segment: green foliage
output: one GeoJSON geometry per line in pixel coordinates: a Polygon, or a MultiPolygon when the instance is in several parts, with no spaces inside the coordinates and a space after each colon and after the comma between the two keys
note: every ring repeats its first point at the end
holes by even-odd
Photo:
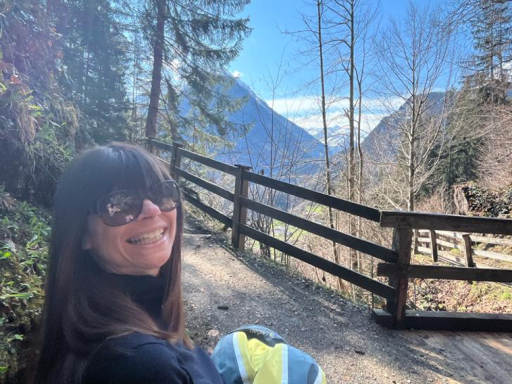
{"type": "Polygon", "coordinates": [[[36,0],[20,2],[11,0],[0,3],[0,152],[4,161],[0,162],[0,183],[4,184],[5,188],[21,198],[29,200],[37,200],[48,203],[55,187],[56,180],[63,166],[68,162],[78,123],[76,110],[60,91],[56,79],[60,74],[57,63],[60,56],[58,45],[59,36],[55,32],[50,17],[41,2],[36,0]]]}
{"type": "Polygon", "coordinates": [[[93,0],[72,0],[64,2],[52,2],[50,9],[55,19],[56,29],[62,36],[62,62],[65,75],[60,77],[59,82],[81,111],[80,128],[80,140],[86,143],[92,140],[97,143],[104,143],[114,140],[126,140],[127,118],[128,110],[125,81],[127,66],[127,40],[124,34],[125,27],[120,20],[123,16],[121,1],[93,0]]]}
{"type": "MultiPolygon", "coordinates": [[[[231,135],[238,135],[248,127],[228,121],[227,116],[233,111],[239,109],[245,100],[236,100],[228,93],[234,82],[224,71],[224,67],[238,55],[242,47],[243,39],[249,34],[248,19],[235,17],[250,2],[246,0],[221,0],[213,2],[172,0],[144,1],[144,14],[142,22],[145,40],[153,49],[158,48],[157,21],[162,15],[161,9],[165,8],[164,44],[162,53],[164,62],[171,70],[164,68],[162,76],[167,84],[163,99],[167,102],[158,132],[162,132],[159,138],[188,143],[196,152],[211,153],[212,149],[227,146],[231,135]]],[[[158,65],[153,66],[153,80],[159,71],[158,65]]],[[[153,101],[156,96],[152,93],[150,96],[153,101]]]]}
{"type": "Polygon", "coordinates": [[[471,25],[475,51],[472,64],[475,73],[466,77],[466,81],[473,87],[478,89],[479,100],[483,103],[490,102],[496,104],[504,102],[509,82],[509,77],[506,64],[512,59],[510,48],[512,44],[512,9],[508,1],[485,0],[477,0],[474,4],[475,10],[474,15],[470,21],[471,25]]]}
{"type": "Polygon", "coordinates": [[[0,186],[0,381],[12,378],[27,365],[28,340],[30,336],[30,332],[37,324],[41,314],[44,296],[43,281],[47,266],[48,239],[50,234],[49,217],[47,213],[24,202],[18,202],[5,193],[0,186]]]}
{"type": "Polygon", "coordinates": [[[510,217],[512,214],[512,189],[500,192],[488,190],[479,186],[477,183],[469,183],[461,189],[469,202],[469,211],[482,216],[495,217],[510,217]]]}

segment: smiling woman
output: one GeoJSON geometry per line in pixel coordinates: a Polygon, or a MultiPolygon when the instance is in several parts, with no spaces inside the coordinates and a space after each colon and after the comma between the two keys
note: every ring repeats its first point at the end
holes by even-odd
{"type": "Polygon", "coordinates": [[[114,191],[99,201],[96,213],[88,218],[87,232],[84,238],[83,248],[90,250],[95,260],[102,268],[113,273],[135,275],[147,275],[158,276],[161,267],[169,260],[175,238],[176,232],[177,208],[180,204],[179,189],[177,184],[171,180],[156,183],[150,187],[148,198],[135,190],[114,191]]]}
{"type": "Polygon", "coordinates": [[[116,143],[90,150],[75,160],[61,178],[54,201],[54,219],[44,314],[43,341],[35,382],[40,383],[189,383],[223,383],[209,357],[200,348],[195,348],[185,332],[181,287],[181,244],[183,225],[183,212],[179,188],[166,171],[149,153],[134,145],[116,143]]]}

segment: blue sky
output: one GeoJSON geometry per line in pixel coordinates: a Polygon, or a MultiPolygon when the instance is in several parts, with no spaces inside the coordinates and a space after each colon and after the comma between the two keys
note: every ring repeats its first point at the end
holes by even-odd
{"type": "MultiPolygon", "coordinates": [[[[250,25],[253,29],[252,33],[249,38],[245,41],[243,50],[239,56],[229,67],[230,71],[237,75],[270,105],[273,100],[275,110],[306,128],[317,127],[318,115],[314,110],[318,110],[315,91],[305,89],[306,84],[317,76],[318,68],[304,68],[299,63],[302,57],[298,57],[301,47],[301,42],[283,31],[297,31],[304,28],[301,14],[314,14],[315,10],[312,0],[252,0],[251,4],[246,7],[244,14],[250,16],[250,25]],[[272,83],[279,83],[274,87],[272,83]]],[[[380,14],[384,25],[391,16],[401,18],[406,12],[407,0],[380,0],[380,14]]],[[[367,131],[371,130],[386,113],[375,110],[366,116],[367,131]]]]}

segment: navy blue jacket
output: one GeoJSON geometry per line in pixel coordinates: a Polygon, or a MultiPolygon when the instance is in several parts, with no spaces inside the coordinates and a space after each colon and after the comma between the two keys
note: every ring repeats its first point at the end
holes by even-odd
{"type": "Polygon", "coordinates": [[[200,348],[189,350],[180,344],[172,345],[163,340],[148,335],[138,334],[132,334],[122,337],[108,340],[92,357],[87,366],[84,376],[83,384],[141,384],[145,383],[158,384],[222,384],[222,381],[210,357],[200,348]]]}
{"type": "MultiPolygon", "coordinates": [[[[106,340],[92,355],[85,368],[82,384],[89,384],[205,384],[222,384],[222,380],[211,359],[204,351],[197,347],[191,351],[181,344],[174,345],[150,335],[135,333],[106,340]]],[[[164,285],[163,279],[147,276],[112,275],[111,278],[117,281],[126,294],[136,303],[144,309],[159,323],[163,299],[164,285]]]]}

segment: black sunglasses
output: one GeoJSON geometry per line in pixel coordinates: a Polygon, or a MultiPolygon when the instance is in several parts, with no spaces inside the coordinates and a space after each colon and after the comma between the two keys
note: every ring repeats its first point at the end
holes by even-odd
{"type": "Polygon", "coordinates": [[[136,190],[122,190],[114,191],[98,201],[95,212],[103,223],[109,226],[121,226],[129,223],[135,220],[142,212],[144,199],[148,199],[158,206],[161,212],[170,212],[178,207],[180,203],[180,192],[178,184],[172,180],[168,180],[152,185],[147,193],[142,193],[136,190]]]}

